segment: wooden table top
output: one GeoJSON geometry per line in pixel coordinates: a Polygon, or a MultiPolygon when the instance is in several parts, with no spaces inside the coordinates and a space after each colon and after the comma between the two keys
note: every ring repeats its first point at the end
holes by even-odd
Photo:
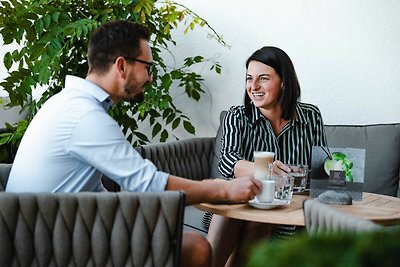
{"type": "MultiPolygon", "coordinates": [[[[254,208],[248,204],[220,204],[202,203],[194,206],[202,211],[207,211],[224,216],[244,220],[275,224],[292,225],[305,226],[303,210],[303,201],[310,197],[307,195],[293,195],[292,201],[289,205],[281,206],[271,209],[266,210],[254,208]]],[[[352,214],[356,216],[371,220],[379,224],[386,225],[391,225],[400,224],[400,198],[364,192],[362,201],[353,201],[353,205],[331,205],[338,209],[352,214]]]]}

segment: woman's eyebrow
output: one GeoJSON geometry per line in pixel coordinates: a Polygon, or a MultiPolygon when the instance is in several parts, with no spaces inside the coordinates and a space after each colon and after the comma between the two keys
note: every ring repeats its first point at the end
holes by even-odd
{"type": "MultiPolygon", "coordinates": [[[[266,76],[270,77],[270,74],[266,73],[262,73],[257,76],[260,77],[266,76]]],[[[246,73],[246,76],[254,76],[252,74],[246,73]]]]}

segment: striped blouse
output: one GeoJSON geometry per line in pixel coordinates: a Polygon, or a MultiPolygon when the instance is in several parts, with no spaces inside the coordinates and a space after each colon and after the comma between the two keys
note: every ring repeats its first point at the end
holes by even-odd
{"type": "Polygon", "coordinates": [[[245,115],[244,105],[234,106],[229,109],[224,119],[220,155],[219,170],[224,177],[233,177],[233,171],[235,163],[242,159],[253,161],[253,151],[269,151],[275,153],[275,160],[279,160],[286,164],[306,164],[310,166],[312,146],[326,146],[327,143],[321,114],[318,108],[314,105],[298,102],[296,108],[296,113],[295,118],[287,123],[283,128],[280,133],[276,136],[269,121],[262,115],[257,107],[252,106],[252,115],[249,117],[245,115]]]}

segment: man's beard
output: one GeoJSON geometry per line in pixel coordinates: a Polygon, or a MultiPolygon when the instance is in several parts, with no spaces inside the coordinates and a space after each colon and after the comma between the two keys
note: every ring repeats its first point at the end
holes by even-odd
{"type": "MultiPolygon", "coordinates": [[[[139,94],[135,95],[132,94],[132,91],[134,91],[132,86],[129,86],[129,82],[125,87],[124,89],[125,93],[130,97],[126,100],[128,100],[133,103],[139,103],[143,102],[145,98],[144,96],[144,92],[142,90],[139,94]]],[[[144,87],[143,88],[147,85],[146,84],[142,86],[144,87]]]]}
{"type": "Polygon", "coordinates": [[[144,93],[141,93],[137,95],[131,99],[131,102],[134,103],[140,103],[144,101],[145,97],[144,98],[144,93]]]}

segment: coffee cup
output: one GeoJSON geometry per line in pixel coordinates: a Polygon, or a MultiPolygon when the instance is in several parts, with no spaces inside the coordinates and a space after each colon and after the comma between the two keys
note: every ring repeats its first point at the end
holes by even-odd
{"type": "Polygon", "coordinates": [[[275,196],[275,181],[273,180],[262,180],[262,187],[259,192],[256,196],[256,200],[257,200],[260,202],[271,202],[274,200],[275,196]]]}
{"type": "Polygon", "coordinates": [[[265,180],[270,179],[273,170],[272,166],[274,158],[275,153],[271,152],[261,151],[256,151],[253,153],[254,159],[254,178],[260,180],[265,180]]]}

